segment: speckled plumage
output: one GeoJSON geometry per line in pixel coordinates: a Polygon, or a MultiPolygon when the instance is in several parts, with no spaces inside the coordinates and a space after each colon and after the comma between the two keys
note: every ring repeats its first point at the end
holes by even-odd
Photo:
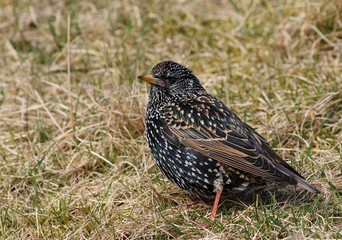
{"type": "Polygon", "coordinates": [[[206,92],[192,71],[181,65],[171,61],[166,61],[158,64],[152,69],[150,75],[139,76],[137,77],[151,84],[146,114],[146,130],[148,143],[157,165],[167,178],[179,187],[199,197],[210,198],[214,197],[220,189],[225,195],[235,191],[244,191],[254,186],[268,181],[296,185],[312,192],[318,192],[318,190],[305,181],[303,177],[276,154],[270,147],[267,141],[251,127],[245,123],[233,112],[218,99],[206,92]]]}

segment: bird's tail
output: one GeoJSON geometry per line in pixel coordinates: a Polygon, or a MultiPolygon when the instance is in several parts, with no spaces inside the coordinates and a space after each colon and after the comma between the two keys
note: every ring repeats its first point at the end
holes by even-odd
{"type": "Polygon", "coordinates": [[[316,188],[314,187],[305,180],[302,178],[298,177],[296,178],[295,178],[297,182],[297,186],[306,190],[310,192],[316,193],[320,193],[320,191],[316,188]]]}
{"type": "MultiPolygon", "coordinates": [[[[277,168],[279,170],[296,181],[298,183],[295,185],[306,190],[310,192],[316,193],[320,193],[320,191],[307,182],[304,178],[291,167],[287,164],[284,166],[283,164],[277,163],[273,163],[277,168]]],[[[293,182],[289,184],[295,184],[293,182]]]]}

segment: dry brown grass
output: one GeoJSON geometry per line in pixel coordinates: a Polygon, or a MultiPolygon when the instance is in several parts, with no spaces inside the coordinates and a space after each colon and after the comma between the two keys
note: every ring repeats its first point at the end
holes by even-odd
{"type": "Polygon", "coordinates": [[[1,1],[0,6],[0,190],[0,236],[4,239],[200,239],[306,239],[310,238],[333,239],[341,238],[342,92],[342,67],[341,63],[342,39],[341,1],[294,1],[229,0],[203,1],[106,1],[40,1],[1,1]],[[241,117],[259,130],[288,161],[323,192],[317,196],[303,192],[295,194],[291,189],[274,192],[270,198],[248,202],[232,199],[222,204],[215,223],[210,223],[210,227],[202,227],[195,222],[204,221],[211,211],[203,207],[185,208],[180,206],[187,201],[187,195],[170,184],[154,165],[145,141],[143,118],[148,86],[136,81],[136,76],[148,72],[153,65],[164,59],[176,60],[192,68],[208,90],[231,106],[241,117]]]}

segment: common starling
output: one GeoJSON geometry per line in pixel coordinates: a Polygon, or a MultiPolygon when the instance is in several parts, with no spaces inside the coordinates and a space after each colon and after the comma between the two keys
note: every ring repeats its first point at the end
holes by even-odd
{"type": "Polygon", "coordinates": [[[311,185],[295,170],[288,164],[275,152],[271,148],[267,140],[257,133],[252,127],[245,123],[229,108],[223,103],[205,90],[191,70],[173,61],[164,61],[154,66],[149,75],[139,75],[139,79],[151,84],[146,114],[146,131],[148,143],[153,157],[157,165],[169,180],[179,187],[198,197],[208,199],[215,199],[209,219],[214,220],[221,194],[226,195],[252,189],[257,185],[272,182],[294,185],[315,193],[320,192],[311,185]]]}

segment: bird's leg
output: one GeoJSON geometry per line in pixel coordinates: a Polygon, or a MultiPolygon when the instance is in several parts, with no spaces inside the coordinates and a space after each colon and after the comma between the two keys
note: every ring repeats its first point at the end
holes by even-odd
{"type": "Polygon", "coordinates": [[[222,187],[221,189],[217,191],[214,203],[212,209],[211,216],[210,214],[209,220],[214,221],[216,214],[220,199],[223,189],[222,187]]]}

